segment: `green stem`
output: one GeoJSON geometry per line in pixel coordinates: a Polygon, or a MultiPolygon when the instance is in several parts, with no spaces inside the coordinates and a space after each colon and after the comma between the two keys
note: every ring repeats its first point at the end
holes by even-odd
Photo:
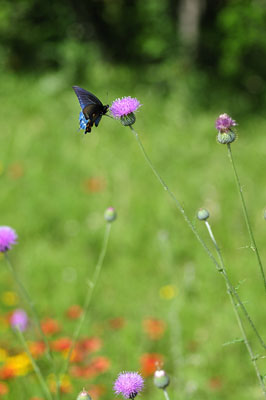
{"type": "MultiPolygon", "coordinates": [[[[49,343],[45,335],[42,330],[39,318],[34,303],[31,298],[26,288],[25,288],[16,272],[16,271],[6,252],[4,252],[7,265],[13,277],[14,281],[15,281],[22,296],[24,298],[30,309],[35,323],[45,344],[47,358],[51,364],[53,368],[53,370],[55,369],[53,356],[52,355],[49,343]]],[[[59,381],[58,376],[56,379],[56,399],[58,399],[59,387],[59,381]]],[[[56,374],[54,370],[55,376],[57,376],[56,374]]]]}
{"type": "Polygon", "coordinates": [[[97,284],[105,256],[108,244],[112,222],[107,222],[103,242],[101,250],[94,272],[92,280],[89,280],[89,286],[85,300],[82,314],[78,322],[78,324],[74,333],[71,346],[69,350],[68,355],[62,369],[62,375],[64,375],[67,371],[71,356],[75,346],[82,327],[86,318],[94,290],[97,284]]]}
{"type": "Polygon", "coordinates": [[[163,392],[166,400],[170,400],[170,398],[168,394],[167,389],[163,389],[163,392]]]}
{"type": "Polygon", "coordinates": [[[204,221],[211,239],[214,245],[221,265],[223,270],[222,274],[225,280],[227,289],[233,308],[240,330],[242,334],[245,345],[250,356],[251,361],[253,365],[264,395],[266,398],[266,388],[261,374],[258,367],[255,356],[252,349],[249,341],[243,324],[238,310],[239,297],[234,295],[237,293],[233,287],[229,279],[224,262],[221,251],[216,241],[211,228],[210,224],[206,221],[204,221]],[[238,301],[236,303],[235,297],[238,301]]]}
{"type": "Polygon", "coordinates": [[[132,131],[143,154],[146,161],[156,177],[157,178],[164,189],[170,196],[174,202],[178,210],[180,211],[188,225],[204,249],[207,253],[211,260],[214,262],[218,269],[220,269],[219,263],[217,261],[203,240],[199,235],[194,225],[185,212],[184,208],[183,208],[178,200],[173,193],[166,184],[153,165],[149,157],[146,152],[137,132],[136,132],[132,126],[129,127],[132,131]]]}
{"type": "MultiPolygon", "coordinates": [[[[215,265],[217,269],[220,273],[223,273],[223,269],[214,256],[203,240],[199,235],[196,229],[189,218],[186,214],[184,209],[179,202],[173,193],[168,187],[155,168],[152,163],[146,152],[137,132],[136,132],[132,126],[129,127],[132,131],[143,154],[146,161],[156,177],[165,190],[170,196],[174,202],[177,208],[182,214],[185,220],[192,231],[208,255],[215,265]]],[[[263,340],[259,334],[244,305],[238,295],[233,286],[231,285],[234,295],[237,299],[237,300],[254,332],[263,348],[266,349],[266,346],[263,340]]]]}
{"type": "Polygon", "coordinates": [[[262,277],[264,285],[265,290],[266,292],[266,279],[262,263],[257,247],[253,233],[249,219],[249,218],[245,201],[243,194],[242,185],[241,187],[240,181],[235,165],[232,154],[232,152],[230,144],[227,144],[228,151],[228,155],[231,162],[235,177],[236,182],[240,197],[243,211],[245,220],[247,227],[250,239],[251,245],[251,249],[255,251],[260,270],[262,277]]]}
{"type": "Polygon", "coordinates": [[[40,369],[32,356],[26,341],[20,329],[18,328],[16,328],[16,332],[20,341],[26,352],[31,362],[33,368],[39,381],[39,383],[42,389],[45,396],[48,400],[53,400],[47,384],[42,374],[40,369]]]}

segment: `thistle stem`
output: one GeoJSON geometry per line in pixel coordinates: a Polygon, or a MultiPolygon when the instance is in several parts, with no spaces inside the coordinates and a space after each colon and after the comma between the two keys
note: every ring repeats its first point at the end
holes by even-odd
{"type": "MultiPolygon", "coordinates": [[[[184,208],[181,205],[178,200],[173,193],[168,187],[155,168],[152,162],[147,154],[138,134],[131,125],[130,128],[132,131],[143,154],[143,155],[149,166],[158,180],[165,190],[170,196],[174,202],[177,208],[182,214],[185,220],[192,231],[198,240],[209,257],[213,262],[220,273],[223,273],[223,269],[203,240],[198,233],[195,227],[185,212],[184,208]]],[[[230,283],[232,291],[238,302],[250,325],[258,339],[262,347],[266,350],[266,346],[263,340],[259,334],[244,305],[238,295],[232,284],[230,283]]],[[[227,277],[228,281],[230,279],[227,277]]]]}
{"type": "Polygon", "coordinates": [[[89,286],[85,300],[82,314],[78,322],[78,324],[74,332],[71,346],[68,353],[65,364],[63,365],[62,372],[63,376],[67,371],[71,356],[75,346],[81,330],[87,315],[91,301],[93,293],[98,281],[108,245],[111,227],[111,222],[107,222],[104,237],[100,254],[94,271],[93,278],[89,282],[89,286]]]}
{"type": "Polygon", "coordinates": [[[263,280],[265,292],[266,290],[266,279],[262,263],[257,247],[253,233],[249,219],[249,218],[245,201],[242,188],[238,174],[235,165],[230,144],[227,144],[228,151],[228,155],[233,169],[237,187],[239,192],[240,198],[245,220],[249,235],[251,244],[250,246],[253,251],[255,252],[257,259],[257,260],[261,274],[263,280]]]}
{"type": "Polygon", "coordinates": [[[31,362],[33,368],[36,374],[37,378],[45,396],[48,400],[53,400],[52,396],[50,392],[47,384],[42,374],[40,369],[32,356],[26,341],[20,329],[16,328],[15,330],[20,341],[25,350],[25,351],[29,358],[31,362]]]}
{"type": "Polygon", "coordinates": [[[144,147],[140,139],[138,134],[131,125],[129,126],[133,133],[142,152],[146,161],[156,177],[157,178],[164,189],[170,196],[174,202],[176,206],[176,208],[180,211],[188,225],[204,249],[207,253],[211,260],[214,262],[218,269],[220,269],[220,265],[219,264],[207,246],[203,240],[199,235],[194,225],[185,212],[184,208],[183,208],[178,200],[175,196],[173,192],[171,191],[162,178],[155,168],[149,157],[146,152],[144,147]]]}
{"type": "MultiPolygon", "coordinates": [[[[45,335],[42,330],[39,317],[37,312],[33,301],[27,290],[20,280],[19,276],[18,276],[14,267],[6,252],[4,252],[7,265],[13,277],[14,281],[15,281],[22,296],[25,300],[29,307],[31,311],[34,321],[45,344],[47,358],[51,364],[53,368],[53,370],[55,369],[53,356],[52,355],[49,343],[45,335]]],[[[59,386],[59,380],[55,372],[56,371],[54,371],[56,378],[56,397],[58,400],[59,386]]]]}
{"type": "Polygon", "coordinates": [[[166,400],[170,400],[170,398],[168,394],[167,389],[163,389],[163,392],[166,400]]]}
{"type": "Polygon", "coordinates": [[[16,272],[14,267],[7,254],[6,252],[5,254],[5,258],[9,269],[14,279],[22,296],[23,296],[29,307],[33,316],[35,323],[37,326],[40,333],[45,344],[48,358],[51,363],[53,360],[53,358],[51,354],[50,347],[47,339],[43,332],[41,327],[40,322],[34,303],[31,298],[27,290],[23,284],[22,283],[16,272]]]}
{"type": "Polygon", "coordinates": [[[243,324],[238,310],[239,297],[234,295],[237,293],[233,287],[228,277],[221,251],[216,241],[211,228],[210,224],[206,221],[204,221],[211,239],[215,247],[220,263],[222,267],[222,274],[225,280],[228,294],[230,298],[233,308],[240,330],[242,334],[245,345],[250,356],[251,361],[253,365],[264,395],[266,398],[266,388],[262,376],[260,372],[257,364],[256,359],[249,341],[243,324]]]}

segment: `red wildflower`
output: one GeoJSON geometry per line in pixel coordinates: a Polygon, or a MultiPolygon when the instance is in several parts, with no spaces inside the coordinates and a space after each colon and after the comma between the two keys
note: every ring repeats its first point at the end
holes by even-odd
{"type": "Polygon", "coordinates": [[[160,339],[163,335],[165,331],[165,322],[161,320],[152,318],[148,318],[150,319],[145,319],[143,322],[143,327],[145,332],[149,337],[152,340],[156,340],[160,339]]]}
{"type": "Polygon", "coordinates": [[[99,356],[92,359],[91,364],[92,368],[93,368],[99,373],[103,373],[107,371],[109,369],[110,365],[110,361],[107,357],[101,356],[99,356]]]}
{"type": "Polygon", "coordinates": [[[85,366],[73,366],[71,369],[71,374],[76,377],[83,378],[87,379],[95,377],[100,374],[105,372],[109,369],[110,365],[110,363],[109,359],[103,356],[99,356],[91,360],[90,364],[89,364],[85,366]]]}
{"type": "Polygon", "coordinates": [[[62,338],[55,340],[52,342],[52,346],[51,346],[53,350],[60,352],[64,352],[70,348],[71,346],[72,340],[70,338],[66,337],[62,337],[62,338]]]}
{"type": "Polygon", "coordinates": [[[48,335],[52,335],[59,332],[60,331],[60,327],[58,322],[55,320],[51,318],[47,318],[42,321],[41,322],[41,326],[44,334],[48,335]]]}
{"type": "Polygon", "coordinates": [[[82,308],[78,305],[73,305],[67,310],[66,314],[69,319],[73,319],[74,320],[79,318],[82,312],[82,308]]]}
{"type": "Polygon", "coordinates": [[[145,353],[147,354],[143,354],[140,359],[141,368],[141,372],[144,377],[147,377],[153,375],[157,368],[157,366],[159,366],[163,364],[163,357],[161,354],[153,353],[145,353]]]}
{"type": "Polygon", "coordinates": [[[6,366],[4,366],[0,368],[0,379],[5,380],[7,380],[15,377],[15,372],[13,368],[6,366]]]}
{"type": "Polygon", "coordinates": [[[88,352],[95,352],[99,350],[102,346],[102,340],[98,337],[94,336],[96,337],[92,337],[80,340],[78,343],[77,348],[87,353],[88,352]]]}

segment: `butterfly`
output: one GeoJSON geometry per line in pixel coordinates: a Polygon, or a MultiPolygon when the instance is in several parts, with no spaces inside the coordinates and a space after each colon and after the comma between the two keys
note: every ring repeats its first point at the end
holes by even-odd
{"type": "Polygon", "coordinates": [[[101,101],[94,95],[84,89],[77,86],[72,86],[78,98],[83,114],[87,121],[86,122],[85,134],[92,131],[91,129],[95,123],[96,128],[97,127],[103,115],[107,113],[109,105],[103,105],[101,101]]]}

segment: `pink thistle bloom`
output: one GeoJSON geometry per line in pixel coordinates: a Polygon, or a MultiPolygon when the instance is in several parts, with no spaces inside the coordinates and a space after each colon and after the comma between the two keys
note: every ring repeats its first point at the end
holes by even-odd
{"type": "Polygon", "coordinates": [[[233,120],[228,114],[224,113],[225,114],[222,114],[217,118],[215,126],[218,131],[222,133],[225,133],[231,130],[231,128],[237,125],[236,121],[233,120]]]}
{"type": "Polygon", "coordinates": [[[17,236],[16,231],[11,228],[7,226],[0,226],[0,252],[5,252],[11,249],[13,245],[17,243],[17,236]]]}
{"type": "Polygon", "coordinates": [[[16,328],[20,330],[21,331],[25,331],[27,327],[28,323],[28,317],[26,312],[22,309],[16,309],[13,313],[10,318],[10,325],[14,328],[16,328]]]}
{"type": "Polygon", "coordinates": [[[144,381],[142,377],[139,373],[135,372],[122,372],[124,373],[120,373],[117,379],[114,384],[114,390],[116,394],[121,394],[127,399],[134,399],[137,395],[143,389],[144,385],[144,381]]]}
{"type": "Polygon", "coordinates": [[[116,118],[120,118],[128,115],[135,112],[141,105],[137,98],[133,98],[129,96],[128,97],[124,97],[116,99],[112,104],[110,108],[110,111],[112,115],[116,118]]]}

